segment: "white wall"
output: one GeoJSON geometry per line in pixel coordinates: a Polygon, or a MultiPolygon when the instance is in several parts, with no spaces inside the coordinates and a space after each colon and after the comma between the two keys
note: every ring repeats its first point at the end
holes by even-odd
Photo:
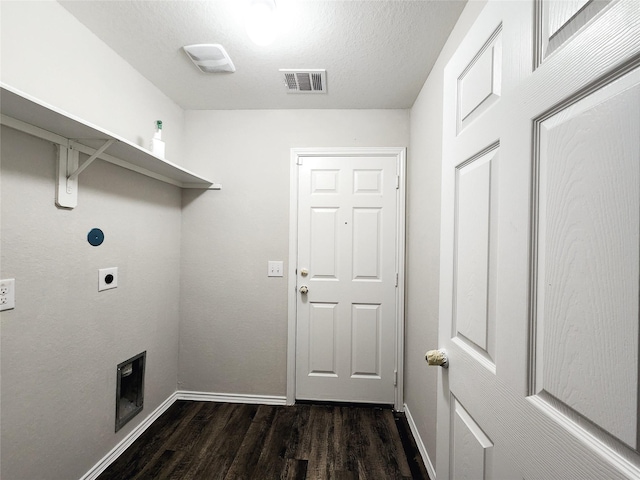
{"type": "MultiPolygon", "coordinates": [[[[16,309],[1,313],[1,477],[8,479],[78,479],[174,391],[177,383],[180,286],[181,190],[98,160],[79,176],[79,207],[70,211],[54,207],[56,150],[51,144],[3,127],[1,134],[1,203],[0,278],[16,278],[16,309]],[[116,365],[146,349],[147,361],[144,411],[115,435],[114,431],[116,365]],[[112,266],[119,267],[119,288],[97,293],[97,269],[112,266]],[[92,248],[85,239],[93,226],[105,230],[105,244],[92,248]]],[[[1,1],[0,6],[1,78],[4,83],[141,144],[152,134],[156,118],[165,120],[168,158],[180,163],[183,112],[54,1],[1,1]]]]}
{"type": "Polygon", "coordinates": [[[182,165],[183,110],[162,93],[78,21],[58,3],[52,0],[21,1],[1,0],[0,5],[0,56],[1,60],[0,79],[3,83],[147,148],[154,131],[156,120],[163,120],[163,138],[166,143],[166,159],[182,165]]]}
{"type": "Polygon", "coordinates": [[[447,62],[484,5],[485,1],[475,0],[468,3],[442,51],[410,113],[411,130],[408,167],[407,234],[407,285],[405,359],[405,402],[417,426],[420,438],[428,453],[428,458],[435,468],[436,450],[436,415],[438,368],[427,366],[423,356],[427,350],[438,348],[440,217],[442,135],[443,97],[443,72],[447,62]]]}
{"type": "Polygon", "coordinates": [[[409,138],[409,115],[407,110],[280,110],[276,111],[186,111],[185,118],[188,167],[223,184],[223,190],[204,192],[187,191],[183,195],[182,294],[179,388],[199,391],[284,396],[286,392],[287,317],[287,278],[267,278],[267,260],[284,260],[287,272],[289,220],[290,148],[302,147],[407,146],[409,138]]]}

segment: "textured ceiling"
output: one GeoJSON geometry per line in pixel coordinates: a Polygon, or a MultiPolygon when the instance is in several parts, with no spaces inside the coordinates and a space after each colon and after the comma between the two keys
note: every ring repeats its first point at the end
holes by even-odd
{"type": "Polygon", "coordinates": [[[358,109],[367,108],[406,108],[411,107],[464,5],[465,1],[441,0],[375,0],[363,1],[277,0],[280,23],[279,36],[271,46],[260,47],[253,44],[246,35],[242,19],[248,0],[170,1],[106,0],[59,0],[60,4],[183,109],[273,109],[306,108],[358,109]],[[236,73],[205,74],[198,71],[182,50],[182,46],[197,43],[219,43],[225,47],[236,67],[236,73]],[[328,94],[287,94],[279,70],[283,68],[322,68],[327,70],[328,94]]]}

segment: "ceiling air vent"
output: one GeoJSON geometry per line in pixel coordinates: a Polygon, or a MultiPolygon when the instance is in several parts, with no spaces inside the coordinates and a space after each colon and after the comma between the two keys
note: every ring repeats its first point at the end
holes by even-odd
{"type": "Polygon", "coordinates": [[[322,69],[313,69],[309,70],[295,69],[280,69],[279,71],[284,75],[284,83],[287,93],[327,93],[326,80],[326,70],[322,69]]]}

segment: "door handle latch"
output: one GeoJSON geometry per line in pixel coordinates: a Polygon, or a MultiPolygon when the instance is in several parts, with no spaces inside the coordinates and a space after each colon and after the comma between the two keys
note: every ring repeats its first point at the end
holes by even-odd
{"type": "Polygon", "coordinates": [[[308,292],[308,287],[304,285],[302,286],[301,286],[299,290],[301,294],[307,294],[308,292]]]}
{"type": "Polygon", "coordinates": [[[446,351],[442,349],[438,350],[431,350],[426,353],[425,358],[427,362],[430,366],[440,366],[444,368],[448,368],[449,364],[448,356],[446,351]]]}

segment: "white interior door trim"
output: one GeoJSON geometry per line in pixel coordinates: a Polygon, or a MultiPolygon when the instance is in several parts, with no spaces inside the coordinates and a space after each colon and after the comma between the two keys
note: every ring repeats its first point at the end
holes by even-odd
{"type": "Polygon", "coordinates": [[[406,161],[406,147],[350,147],[344,148],[292,148],[290,166],[290,219],[288,275],[288,329],[287,364],[287,384],[286,401],[287,405],[294,405],[295,399],[297,296],[297,276],[296,272],[298,244],[298,167],[299,159],[303,157],[321,157],[333,156],[337,157],[354,156],[397,156],[397,174],[399,178],[399,183],[397,191],[397,246],[396,267],[398,274],[398,287],[396,291],[396,362],[397,380],[395,402],[394,407],[396,411],[403,411],[404,407],[403,389],[404,351],[405,265],[405,229],[406,193],[405,189],[406,161]]]}

